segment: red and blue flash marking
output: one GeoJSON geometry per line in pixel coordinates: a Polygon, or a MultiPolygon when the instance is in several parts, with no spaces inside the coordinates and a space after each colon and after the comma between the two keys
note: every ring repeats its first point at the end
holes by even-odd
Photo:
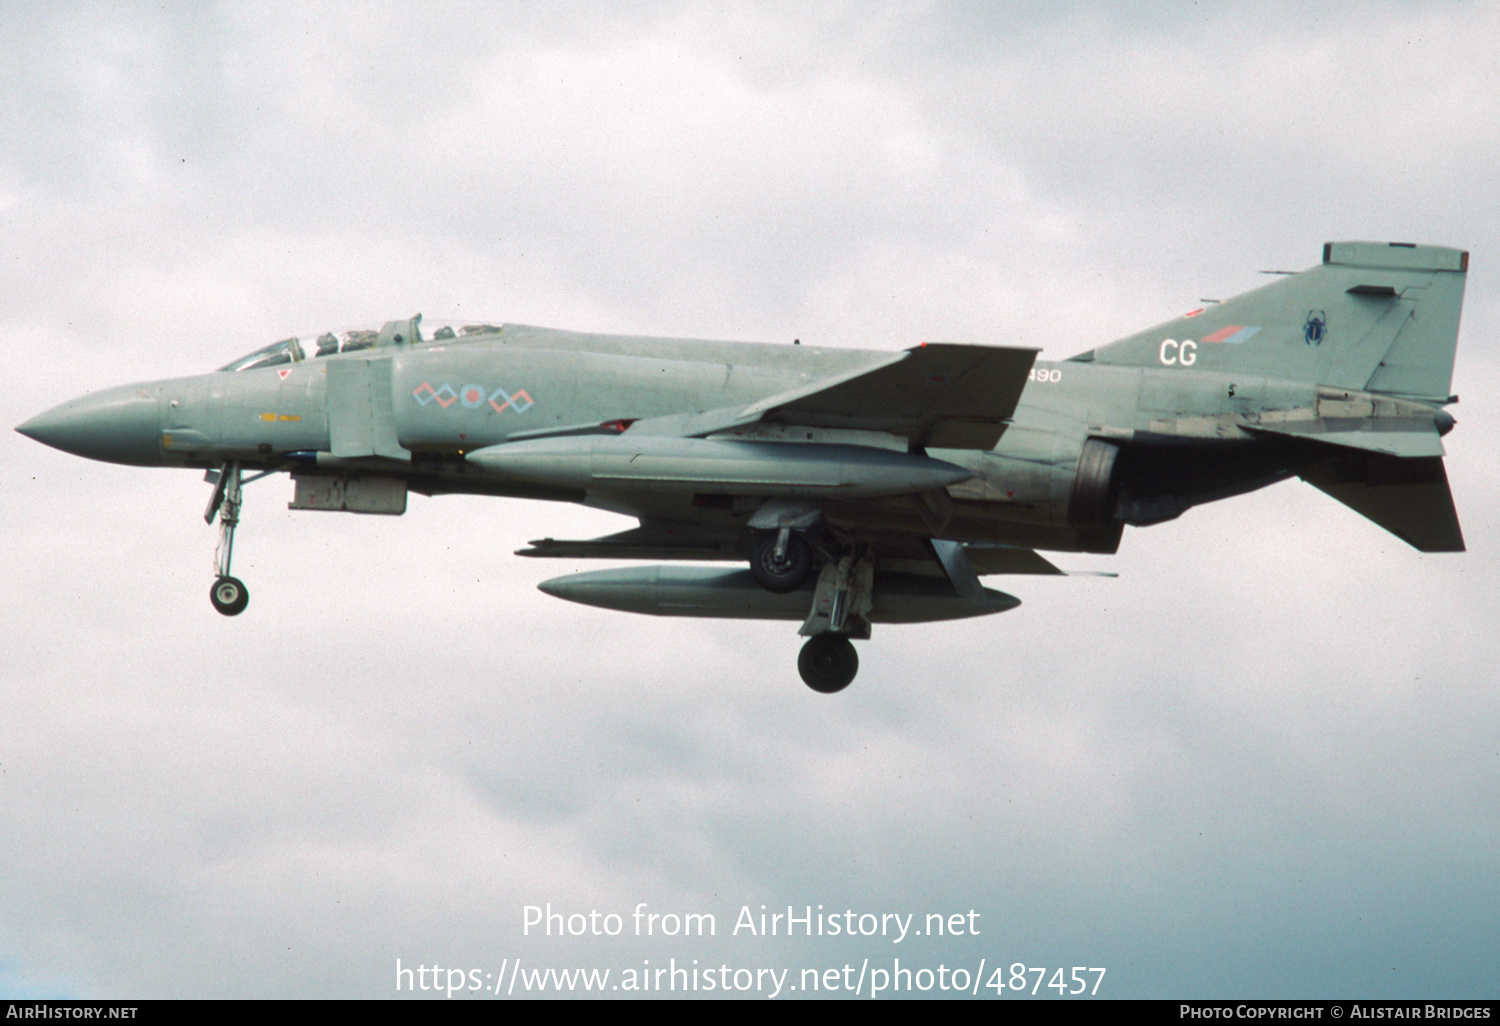
{"type": "Polygon", "coordinates": [[[1243,343],[1260,331],[1260,327],[1254,326],[1229,325],[1205,337],[1200,341],[1212,343],[1243,343]]]}

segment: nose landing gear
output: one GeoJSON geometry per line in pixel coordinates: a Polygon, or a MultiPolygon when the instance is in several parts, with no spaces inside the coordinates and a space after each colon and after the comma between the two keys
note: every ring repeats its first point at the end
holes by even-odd
{"type": "Polygon", "coordinates": [[[224,616],[236,616],[245,610],[249,600],[248,590],[242,582],[231,575],[234,538],[242,505],[242,479],[240,463],[230,462],[220,471],[216,487],[205,514],[205,521],[211,524],[216,514],[220,518],[220,536],[215,555],[216,580],[210,591],[210,600],[215,610],[224,616]]]}

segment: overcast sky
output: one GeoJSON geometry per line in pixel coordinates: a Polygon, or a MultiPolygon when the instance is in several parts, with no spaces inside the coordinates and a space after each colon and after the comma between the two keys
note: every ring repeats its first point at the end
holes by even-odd
{"type": "Polygon", "coordinates": [[[1057,556],[1063,566],[1120,576],[989,580],[1024,600],[1013,613],[956,624],[877,628],[848,692],[820,697],[797,680],[795,625],[661,620],[566,605],[535,591],[538,580],[591,565],[511,556],[529,538],[591,536],[631,525],[603,512],[515,501],[415,497],[401,519],[288,512],[284,477],[251,485],[234,565],[253,595],[247,613],[227,621],[208,606],[215,532],[200,519],[209,488],[193,473],[97,465],[0,432],[0,996],[392,996],[396,965],[638,967],[643,959],[800,968],[883,963],[1107,967],[1107,996],[1496,996],[1500,951],[1500,601],[1500,365],[1492,341],[1500,324],[1500,11],[1492,4],[1079,5],[859,4],[4,5],[0,7],[0,338],[7,362],[0,423],[10,427],[70,397],[118,383],[203,372],[276,338],[427,313],[587,329],[897,349],[925,339],[1039,346],[1058,359],[1265,282],[1254,272],[1314,265],[1326,239],[1410,240],[1472,250],[1447,463],[1470,552],[1425,556],[1295,480],[1126,535],[1117,557],[1057,556]],[[981,936],[960,941],[763,941],[727,936],[741,905],[875,912],[980,912],[981,936]],[[523,938],[523,905],[716,913],[712,942],[523,938]]]}

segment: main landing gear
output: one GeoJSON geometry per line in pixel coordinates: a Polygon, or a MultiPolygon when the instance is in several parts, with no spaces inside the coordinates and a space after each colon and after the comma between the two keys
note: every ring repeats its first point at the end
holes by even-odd
{"type": "Polygon", "coordinates": [[[799,655],[798,668],[803,681],[811,688],[819,693],[830,694],[840,691],[851,683],[858,671],[858,657],[853,645],[846,635],[824,633],[812,637],[805,643],[799,655]]]}
{"type": "Polygon", "coordinates": [[[246,609],[249,599],[248,590],[242,582],[231,575],[234,538],[242,505],[242,477],[240,463],[230,462],[220,470],[214,493],[205,512],[205,520],[211,525],[216,514],[220,521],[220,536],[215,555],[216,578],[210,592],[210,600],[215,610],[225,616],[236,616],[246,609]]]}
{"type": "Polygon", "coordinates": [[[752,549],[750,561],[751,574],[761,587],[773,593],[789,593],[801,587],[813,569],[813,556],[811,547],[802,535],[785,526],[778,531],[765,533],[757,540],[752,549]]]}
{"type": "Polygon", "coordinates": [[[770,499],[763,503],[746,525],[755,535],[750,547],[750,570],[757,584],[768,591],[779,594],[790,593],[800,588],[815,569],[813,548],[806,533],[822,519],[821,511],[811,502],[797,499],[770,499]]]}
{"type": "Polygon", "coordinates": [[[798,668],[804,683],[818,693],[829,694],[841,691],[851,683],[857,673],[859,661],[851,638],[870,638],[873,603],[874,563],[871,553],[856,549],[823,565],[813,591],[811,609],[799,633],[808,638],[799,655],[798,668]]]}
{"type": "Polygon", "coordinates": [[[766,500],[745,524],[754,534],[749,553],[750,575],[761,588],[780,595],[796,592],[815,576],[810,611],[798,633],[807,638],[798,659],[799,675],[812,690],[829,695],[845,689],[854,679],[860,662],[850,638],[867,639],[871,633],[870,618],[873,609],[874,553],[864,545],[824,546],[831,538],[825,534],[816,543],[809,534],[823,519],[817,505],[805,499],[774,498],[766,500]]]}

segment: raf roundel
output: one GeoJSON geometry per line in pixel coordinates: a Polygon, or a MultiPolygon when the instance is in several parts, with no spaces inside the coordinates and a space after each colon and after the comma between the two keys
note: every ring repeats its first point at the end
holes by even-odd
{"type": "Polygon", "coordinates": [[[487,396],[487,390],[479,384],[466,384],[459,390],[459,398],[464,407],[471,409],[477,409],[485,403],[487,396]]]}

